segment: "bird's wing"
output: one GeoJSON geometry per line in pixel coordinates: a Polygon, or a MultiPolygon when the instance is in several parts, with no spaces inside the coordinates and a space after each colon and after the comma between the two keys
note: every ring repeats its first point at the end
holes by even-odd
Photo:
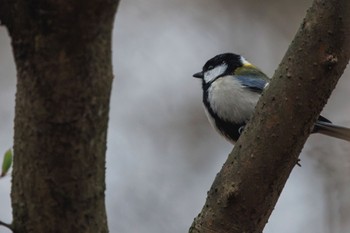
{"type": "Polygon", "coordinates": [[[241,83],[241,85],[255,92],[261,93],[267,85],[268,83],[266,80],[258,78],[253,76],[241,75],[235,75],[236,79],[241,83]]]}

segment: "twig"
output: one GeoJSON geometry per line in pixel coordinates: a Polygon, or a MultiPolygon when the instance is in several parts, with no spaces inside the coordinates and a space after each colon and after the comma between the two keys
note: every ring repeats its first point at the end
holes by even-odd
{"type": "Polygon", "coordinates": [[[0,220],[0,225],[1,225],[9,229],[13,232],[13,228],[12,224],[8,224],[3,222],[0,220]]]}

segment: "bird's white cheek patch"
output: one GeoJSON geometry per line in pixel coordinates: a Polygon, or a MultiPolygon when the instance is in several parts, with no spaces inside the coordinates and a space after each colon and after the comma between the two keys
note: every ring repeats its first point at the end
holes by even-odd
{"type": "Polygon", "coordinates": [[[204,79],[206,83],[208,83],[215,79],[216,78],[221,75],[225,72],[227,68],[227,64],[222,64],[212,69],[205,72],[204,75],[204,79]]]}

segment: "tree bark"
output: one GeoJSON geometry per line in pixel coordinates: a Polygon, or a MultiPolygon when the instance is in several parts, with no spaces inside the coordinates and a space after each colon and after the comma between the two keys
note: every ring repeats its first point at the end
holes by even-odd
{"type": "Polygon", "coordinates": [[[295,37],[274,76],[267,90],[259,101],[254,115],[217,176],[208,194],[206,202],[201,212],[195,219],[189,231],[193,233],[205,232],[228,233],[241,232],[257,233],[262,231],[294,166],[298,161],[298,157],[317,117],[325,104],[347,64],[350,56],[349,37],[350,13],[350,4],[348,0],[315,0],[308,12],[295,37]]]}
{"type": "Polygon", "coordinates": [[[110,94],[113,77],[111,59],[111,38],[115,12],[118,4],[118,0],[55,1],[33,0],[0,0],[0,22],[7,27],[11,37],[17,71],[17,87],[15,112],[14,157],[12,187],[13,228],[15,232],[25,233],[34,232],[70,233],[83,232],[108,232],[104,198],[105,184],[105,154],[110,94]]]}

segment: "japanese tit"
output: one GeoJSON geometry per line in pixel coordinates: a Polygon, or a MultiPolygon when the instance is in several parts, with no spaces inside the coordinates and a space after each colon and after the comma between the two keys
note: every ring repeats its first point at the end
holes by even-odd
{"type": "MultiPolygon", "coordinates": [[[[204,109],[211,124],[220,134],[233,144],[237,141],[243,131],[244,127],[251,117],[255,109],[255,107],[264,89],[268,86],[270,79],[264,73],[241,56],[233,53],[225,53],[216,56],[207,61],[203,67],[202,71],[194,74],[193,77],[202,79],[203,99],[204,109]]],[[[312,133],[319,133],[345,140],[350,141],[350,129],[343,127],[334,125],[326,118],[320,115],[313,129],[312,133]]]]}

